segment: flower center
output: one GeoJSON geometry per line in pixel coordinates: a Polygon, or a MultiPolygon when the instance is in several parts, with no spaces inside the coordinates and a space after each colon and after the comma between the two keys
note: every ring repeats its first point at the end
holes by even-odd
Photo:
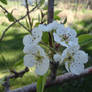
{"type": "Polygon", "coordinates": [[[45,58],[39,54],[41,53],[38,51],[35,56],[35,60],[39,62],[40,63],[42,63],[42,59],[45,58]]]}
{"type": "Polygon", "coordinates": [[[66,40],[70,37],[65,34],[63,34],[63,39],[66,40]]]}
{"type": "Polygon", "coordinates": [[[64,62],[68,61],[69,62],[71,63],[73,60],[73,56],[68,53],[66,59],[65,57],[64,62]]]}
{"type": "Polygon", "coordinates": [[[37,62],[38,61],[41,61],[43,58],[43,56],[38,55],[37,54],[35,58],[37,62]]]}

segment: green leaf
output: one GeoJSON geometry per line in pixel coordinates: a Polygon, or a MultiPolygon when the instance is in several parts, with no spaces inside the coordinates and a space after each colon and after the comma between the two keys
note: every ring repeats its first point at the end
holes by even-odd
{"type": "Polygon", "coordinates": [[[39,24],[41,22],[41,18],[39,13],[38,15],[38,20],[39,24]]]}
{"type": "Polygon", "coordinates": [[[14,16],[10,13],[9,12],[6,16],[10,22],[13,22],[15,20],[14,16]]]}
{"type": "Polygon", "coordinates": [[[46,7],[43,7],[43,10],[48,10],[48,6],[44,6],[46,7]]]}
{"type": "Polygon", "coordinates": [[[49,38],[48,32],[43,32],[42,41],[43,42],[47,44],[48,44],[49,38]]]}
{"type": "Polygon", "coordinates": [[[54,16],[54,20],[59,20],[62,19],[58,16],[54,16]]]}
{"type": "Polygon", "coordinates": [[[0,0],[2,3],[7,5],[7,0],[0,0]]]}
{"type": "Polygon", "coordinates": [[[44,90],[44,88],[46,81],[47,74],[43,75],[45,76],[40,76],[37,81],[37,92],[43,92],[44,90]]]}
{"type": "Polygon", "coordinates": [[[26,20],[26,25],[29,29],[30,27],[30,26],[27,19],[26,20]]]}
{"type": "Polygon", "coordinates": [[[56,10],[54,13],[54,19],[56,20],[60,20],[61,18],[57,15],[62,11],[60,10],[56,10]]]}
{"type": "Polygon", "coordinates": [[[46,0],[40,0],[40,5],[43,5],[45,1],[46,0]]]}
{"type": "Polygon", "coordinates": [[[92,35],[88,34],[85,34],[81,35],[77,38],[79,38],[79,42],[80,46],[84,46],[92,42],[92,35]]]}
{"type": "Polygon", "coordinates": [[[56,10],[54,13],[54,15],[58,15],[61,11],[62,10],[56,10]]]}
{"type": "Polygon", "coordinates": [[[36,24],[35,22],[35,27],[37,27],[40,23],[38,21],[36,24]]]}

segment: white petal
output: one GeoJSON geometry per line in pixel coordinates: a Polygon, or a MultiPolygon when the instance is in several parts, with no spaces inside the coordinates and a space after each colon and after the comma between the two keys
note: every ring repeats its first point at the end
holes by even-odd
{"type": "Polygon", "coordinates": [[[53,33],[54,39],[57,43],[60,43],[60,37],[55,33],[53,33]]]}
{"type": "Polygon", "coordinates": [[[46,29],[46,25],[42,24],[41,24],[38,26],[39,30],[40,30],[44,32],[48,31],[46,29]]]}
{"type": "Polygon", "coordinates": [[[62,62],[67,56],[67,49],[65,49],[62,54],[61,59],[62,62]]]}
{"type": "Polygon", "coordinates": [[[31,47],[29,46],[25,46],[23,50],[23,52],[27,54],[30,53],[31,47]]]}
{"type": "Polygon", "coordinates": [[[45,59],[42,64],[40,64],[36,65],[36,69],[35,72],[39,75],[43,75],[48,71],[49,65],[49,60],[47,59],[45,59]]]}
{"type": "Polygon", "coordinates": [[[68,44],[65,43],[65,41],[61,41],[60,44],[63,46],[68,47],[68,44]]]}
{"type": "Polygon", "coordinates": [[[70,71],[74,74],[78,75],[84,71],[84,64],[73,62],[70,66],[70,71]]]}
{"type": "Polygon", "coordinates": [[[40,53],[40,55],[45,57],[46,55],[44,51],[44,49],[39,46],[37,46],[38,49],[40,53]]]}
{"type": "Polygon", "coordinates": [[[71,47],[75,46],[79,46],[78,42],[78,38],[72,38],[71,40],[70,38],[69,44],[68,42],[69,46],[73,46],[71,47]]]}
{"type": "Polygon", "coordinates": [[[27,54],[32,53],[30,54],[34,54],[37,53],[38,49],[38,45],[34,45],[33,43],[33,45],[29,45],[24,47],[23,52],[27,54]]]}
{"type": "Polygon", "coordinates": [[[35,61],[33,57],[35,56],[29,55],[25,55],[24,58],[24,65],[28,67],[30,67],[34,66],[35,62],[35,61]]]}
{"type": "Polygon", "coordinates": [[[58,35],[63,35],[65,32],[66,31],[64,25],[63,24],[59,24],[57,29],[56,32],[58,35]]]}
{"type": "Polygon", "coordinates": [[[85,63],[89,62],[88,61],[88,54],[81,50],[78,50],[74,56],[76,62],[85,63]]]}
{"type": "Polygon", "coordinates": [[[52,26],[54,30],[56,30],[60,24],[56,21],[53,21],[52,24],[54,26],[52,26]]]}
{"type": "Polygon", "coordinates": [[[23,42],[23,43],[25,46],[33,44],[32,43],[32,36],[30,35],[26,35],[25,37],[24,35],[23,42]]]}
{"type": "Polygon", "coordinates": [[[68,62],[69,61],[65,62],[65,67],[68,72],[70,72],[68,62]]]}
{"type": "Polygon", "coordinates": [[[52,30],[56,30],[58,26],[59,25],[61,25],[57,23],[59,22],[53,21],[53,22],[47,25],[47,30],[48,28],[47,32],[51,32],[52,30]]]}
{"type": "Polygon", "coordinates": [[[66,30],[67,30],[67,34],[69,34],[69,36],[74,37],[78,36],[77,35],[76,31],[75,30],[70,28],[71,27],[67,27],[66,30]]]}
{"type": "Polygon", "coordinates": [[[35,42],[36,43],[40,42],[42,37],[42,32],[39,28],[39,26],[37,29],[37,27],[33,29],[32,32],[32,36],[35,42]]]}
{"type": "Polygon", "coordinates": [[[79,44],[73,44],[73,45],[68,47],[67,49],[66,47],[66,52],[71,54],[75,54],[79,49],[80,48],[79,44]]]}
{"type": "Polygon", "coordinates": [[[55,62],[60,62],[61,60],[61,55],[57,53],[58,54],[55,54],[53,58],[55,62]]]}

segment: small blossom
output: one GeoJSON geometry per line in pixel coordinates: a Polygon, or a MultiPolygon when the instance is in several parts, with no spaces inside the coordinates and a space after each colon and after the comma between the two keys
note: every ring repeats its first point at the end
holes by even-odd
{"type": "Polygon", "coordinates": [[[67,48],[63,51],[62,56],[62,60],[61,61],[65,63],[65,66],[68,72],[71,72],[75,74],[81,74],[79,73],[83,72],[84,68],[84,63],[87,63],[88,61],[88,54],[87,54],[83,51],[82,50],[78,50],[79,48],[79,46],[77,46],[73,47],[75,46],[67,48]],[[79,70],[80,70],[80,71],[79,72],[79,70]]]}
{"type": "Polygon", "coordinates": [[[60,24],[58,22],[54,21],[53,22],[48,24],[47,27],[47,32],[51,32],[52,30],[56,30],[60,24]]]}
{"type": "Polygon", "coordinates": [[[60,62],[61,60],[61,55],[57,53],[58,54],[55,54],[53,58],[55,62],[60,62]]]}
{"type": "Polygon", "coordinates": [[[70,71],[74,74],[78,75],[84,71],[84,64],[82,63],[76,62],[72,62],[70,66],[70,71]]]}
{"type": "Polygon", "coordinates": [[[46,28],[47,26],[43,24],[40,24],[38,27],[41,31],[46,32],[47,32],[46,28]]]}
{"type": "Polygon", "coordinates": [[[39,29],[41,29],[41,31],[46,32],[51,32],[52,30],[56,30],[60,24],[58,22],[54,21],[53,22],[48,24],[48,25],[41,24],[39,25],[39,29]]]}
{"type": "Polygon", "coordinates": [[[69,66],[69,63],[67,62],[65,62],[65,67],[67,71],[72,73],[78,75],[84,71],[84,64],[82,63],[76,62],[72,62],[69,66]]]}
{"type": "Polygon", "coordinates": [[[39,43],[37,42],[40,42],[42,37],[42,31],[38,28],[34,28],[32,31],[32,36],[31,34],[29,35],[24,36],[23,41],[24,46],[29,46],[35,44],[35,45],[39,43]]]}
{"type": "Polygon", "coordinates": [[[24,35],[23,42],[24,46],[26,46],[31,45],[33,41],[33,37],[30,35],[26,35],[25,37],[24,35]]]}
{"type": "Polygon", "coordinates": [[[42,75],[46,73],[48,71],[49,65],[49,60],[44,51],[41,47],[36,45],[37,46],[33,46],[30,50],[30,52],[26,53],[28,54],[24,56],[24,65],[28,67],[32,67],[35,66],[36,67],[35,71],[38,75],[42,75]]]}
{"type": "Polygon", "coordinates": [[[37,27],[38,28],[34,28],[32,31],[32,35],[35,40],[35,42],[40,42],[42,37],[42,31],[37,27]]]}
{"type": "Polygon", "coordinates": [[[68,28],[70,27],[67,28],[66,29],[62,23],[57,29],[55,34],[55,32],[53,33],[54,39],[55,41],[63,46],[67,47],[73,45],[73,43],[79,44],[78,43],[78,38],[76,38],[76,34],[75,30],[68,28]]]}

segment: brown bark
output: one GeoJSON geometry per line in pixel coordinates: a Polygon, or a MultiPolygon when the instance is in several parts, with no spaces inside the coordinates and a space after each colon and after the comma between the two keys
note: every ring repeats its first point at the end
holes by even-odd
{"type": "MultiPolygon", "coordinates": [[[[85,69],[85,71],[79,75],[75,75],[71,73],[66,73],[63,75],[57,76],[55,80],[53,81],[49,79],[47,81],[45,87],[46,88],[50,87],[55,85],[62,84],[65,82],[66,82],[71,79],[73,80],[78,79],[82,77],[86,77],[88,75],[92,75],[92,67],[88,67],[90,68],[85,69]]],[[[11,90],[7,92],[36,92],[36,83],[33,84],[29,85],[28,85],[21,88],[16,89],[11,91],[11,90]]]]}

